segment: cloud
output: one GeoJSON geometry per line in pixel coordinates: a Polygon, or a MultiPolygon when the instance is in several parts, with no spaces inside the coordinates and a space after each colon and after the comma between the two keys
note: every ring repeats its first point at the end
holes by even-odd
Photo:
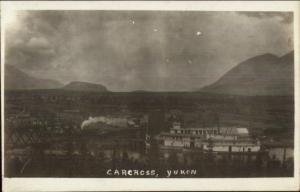
{"type": "Polygon", "coordinates": [[[28,48],[39,49],[48,49],[50,46],[50,44],[47,39],[46,39],[42,37],[33,37],[28,41],[27,46],[28,48]]]}
{"type": "Polygon", "coordinates": [[[238,63],[250,57],[269,52],[280,56],[292,49],[287,39],[293,39],[292,26],[288,19],[292,13],[278,13],[272,14],[264,12],[208,12],[186,11],[69,11],[22,11],[18,13],[20,21],[18,27],[6,32],[6,62],[10,63],[33,75],[58,80],[65,83],[72,81],[82,81],[93,82],[107,85],[110,90],[123,91],[140,89],[151,90],[191,90],[213,82],[238,63]],[[197,36],[199,30],[203,35],[197,36]]]}
{"type": "Polygon", "coordinates": [[[275,18],[279,19],[280,22],[285,23],[292,23],[293,21],[293,13],[291,12],[237,12],[240,14],[249,17],[260,19],[270,19],[275,18]]]}

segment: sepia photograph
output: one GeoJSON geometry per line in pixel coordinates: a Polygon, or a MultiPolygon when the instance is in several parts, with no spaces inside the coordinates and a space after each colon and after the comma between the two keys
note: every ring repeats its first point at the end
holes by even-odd
{"type": "Polygon", "coordinates": [[[5,178],[111,178],[154,178],[158,179],[175,178],[188,179],[231,178],[293,178],[300,175],[294,170],[298,163],[295,159],[296,120],[295,109],[296,80],[295,75],[295,52],[298,48],[295,39],[295,12],[291,10],[284,11],[196,10],[135,10],[125,9],[82,10],[78,9],[25,9],[1,11],[2,103],[2,126],[3,172],[5,178]]]}

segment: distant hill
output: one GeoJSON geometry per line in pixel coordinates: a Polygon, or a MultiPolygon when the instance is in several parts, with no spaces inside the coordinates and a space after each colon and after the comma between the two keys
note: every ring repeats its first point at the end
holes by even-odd
{"type": "Polygon", "coordinates": [[[214,93],[223,94],[246,95],[250,96],[257,95],[293,95],[294,91],[294,52],[291,52],[281,57],[278,57],[274,55],[270,54],[266,54],[254,57],[247,60],[239,64],[228,72],[223,76],[216,82],[199,90],[202,92],[214,93]]]}
{"type": "Polygon", "coordinates": [[[5,84],[5,89],[9,90],[22,89],[51,89],[63,87],[61,83],[55,80],[48,79],[44,79],[36,78],[31,76],[11,65],[5,65],[5,80],[4,78],[5,84]]]}
{"type": "Polygon", "coordinates": [[[135,90],[130,92],[135,93],[147,93],[152,91],[144,90],[135,90]]]}
{"type": "Polygon", "coordinates": [[[73,81],[63,87],[62,89],[67,90],[80,91],[84,91],[101,92],[108,92],[107,88],[104,86],[99,84],[84,82],[77,81],[73,81]]]}

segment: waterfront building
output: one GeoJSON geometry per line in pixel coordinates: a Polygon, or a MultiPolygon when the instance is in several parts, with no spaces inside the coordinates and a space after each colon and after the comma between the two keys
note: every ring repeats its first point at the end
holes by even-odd
{"type": "Polygon", "coordinates": [[[156,140],[158,140],[161,148],[168,148],[172,149],[176,148],[197,149],[205,151],[220,152],[256,152],[260,151],[260,143],[258,140],[251,138],[251,137],[247,128],[223,127],[197,128],[182,128],[178,122],[174,122],[169,132],[162,132],[156,136],[156,140]]]}

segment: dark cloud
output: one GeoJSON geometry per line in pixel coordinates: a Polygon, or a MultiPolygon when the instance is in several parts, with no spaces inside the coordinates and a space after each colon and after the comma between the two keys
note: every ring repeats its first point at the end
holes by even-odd
{"type": "Polygon", "coordinates": [[[94,82],[104,84],[111,90],[124,91],[137,89],[174,91],[195,89],[213,82],[236,64],[250,57],[268,52],[281,55],[293,49],[289,39],[293,39],[292,26],[289,13],[207,12],[179,11],[19,11],[18,16],[19,22],[12,28],[6,29],[6,59],[7,63],[14,65],[32,75],[47,78],[56,79],[65,83],[76,80],[94,82]]]}

